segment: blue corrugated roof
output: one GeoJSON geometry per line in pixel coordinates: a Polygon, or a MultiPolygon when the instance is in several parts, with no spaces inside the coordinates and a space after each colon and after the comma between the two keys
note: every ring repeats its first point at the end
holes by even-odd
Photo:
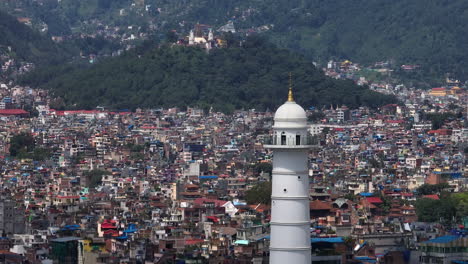
{"type": "Polygon", "coordinates": [[[248,245],[249,243],[249,241],[247,240],[236,240],[234,243],[238,245],[240,244],[241,245],[248,245]]]}
{"type": "Polygon", "coordinates": [[[445,236],[438,237],[427,241],[422,242],[425,243],[449,243],[455,240],[459,239],[459,236],[449,235],[445,236]]]}
{"type": "Polygon", "coordinates": [[[311,238],[311,243],[325,242],[330,243],[342,243],[344,242],[342,237],[331,237],[327,238],[311,238]]]}
{"type": "Polygon", "coordinates": [[[199,179],[216,179],[219,177],[215,175],[202,175],[204,176],[199,176],[199,179]]]}
{"type": "MultiPolygon", "coordinates": [[[[341,237],[326,237],[322,238],[311,238],[311,243],[325,242],[328,243],[344,243],[343,238],[341,237]]],[[[270,239],[270,236],[268,235],[262,238],[266,239],[270,239]]]]}
{"type": "Polygon", "coordinates": [[[375,263],[377,262],[375,258],[373,258],[366,256],[362,256],[358,257],[355,257],[356,260],[363,261],[360,263],[375,263]]]}
{"type": "Polygon", "coordinates": [[[359,256],[355,257],[355,259],[360,260],[374,260],[376,259],[371,257],[365,256],[359,256]]]}

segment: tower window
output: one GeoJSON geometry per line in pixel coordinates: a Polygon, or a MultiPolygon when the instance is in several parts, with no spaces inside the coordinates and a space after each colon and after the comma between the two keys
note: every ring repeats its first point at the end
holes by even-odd
{"type": "Polygon", "coordinates": [[[287,192],[287,189],[286,188],[282,191],[287,192]]]}
{"type": "Polygon", "coordinates": [[[286,145],[286,134],[285,136],[284,131],[281,136],[281,145],[286,145]]]}
{"type": "Polygon", "coordinates": [[[301,144],[300,139],[300,135],[296,135],[296,145],[300,145],[301,144]]]}

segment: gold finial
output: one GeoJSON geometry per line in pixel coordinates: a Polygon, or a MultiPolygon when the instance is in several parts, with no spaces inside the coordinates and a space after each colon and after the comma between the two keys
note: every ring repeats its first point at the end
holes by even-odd
{"type": "Polygon", "coordinates": [[[292,74],[290,71],[289,76],[289,85],[288,100],[286,101],[290,102],[294,102],[294,100],[292,90],[292,74]]]}

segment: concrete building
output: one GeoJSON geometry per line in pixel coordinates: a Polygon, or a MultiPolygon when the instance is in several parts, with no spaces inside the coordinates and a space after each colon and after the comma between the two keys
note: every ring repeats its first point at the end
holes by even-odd
{"type": "Polygon", "coordinates": [[[308,142],[307,119],[304,109],[295,103],[290,86],[288,101],[278,108],[275,114],[273,127],[274,135],[271,144],[264,147],[274,150],[273,160],[271,226],[270,263],[275,264],[286,263],[311,264],[310,230],[309,193],[308,164],[308,151],[311,146],[308,142]]]}
{"type": "Polygon", "coordinates": [[[0,201],[0,236],[2,233],[9,234],[21,234],[25,232],[25,220],[23,210],[18,209],[14,200],[7,199],[3,199],[3,197],[0,201]]]}
{"type": "Polygon", "coordinates": [[[468,258],[468,238],[464,238],[459,236],[449,235],[445,236],[439,237],[420,243],[420,248],[421,254],[419,263],[424,264],[441,263],[439,264],[460,263],[464,263],[468,258]]]}
{"type": "Polygon", "coordinates": [[[312,124],[309,126],[309,130],[310,134],[314,136],[315,135],[320,135],[322,133],[324,126],[320,124],[312,124]]]}

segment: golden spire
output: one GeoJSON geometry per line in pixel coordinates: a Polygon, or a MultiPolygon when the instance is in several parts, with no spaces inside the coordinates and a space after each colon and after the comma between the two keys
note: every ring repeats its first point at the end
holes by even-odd
{"type": "Polygon", "coordinates": [[[286,101],[290,102],[294,102],[294,100],[292,90],[292,74],[290,71],[289,76],[289,85],[288,100],[286,101]]]}

